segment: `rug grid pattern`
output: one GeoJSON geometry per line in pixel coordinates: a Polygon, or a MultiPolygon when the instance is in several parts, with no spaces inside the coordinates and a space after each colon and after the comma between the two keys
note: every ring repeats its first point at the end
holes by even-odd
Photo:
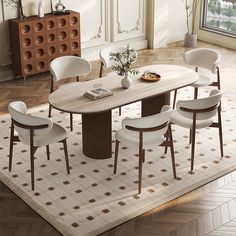
{"type": "MultiPolygon", "coordinates": [[[[189,174],[190,164],[190,148],[188,144],[188,130],[172,125],[176,160],[176,165],[178,180],[173,180],[170,152],[163,156],[164,149],[160,147],[146,151],[146,160],[143,166],[143,182],[142,194],[137,195],[138,163],[138,151],[123,144],[120,144],[117,175],[113,175],[113,159],[101,160],[93,160],[83,155],[81,147],[81,115],[74,115],[74,132],[69,132],[69,115],[53,109],[53,120],[68,129],[68,146],[71,174],[67,176],[62,144],[50,145],[51,160],[47,161],[45,148],[38,149],[35,155],[35,191],[31,191],[30,176],[29,147],[18,142],[14,147],[13,165],[12,172],[8,171],[9,130],[10,120],[8,115],[0,116],[0,139],[0,179],[33,208],[62,233],[68,235],[96,235],[164,203],[229,172],[236,169],[234,157],[236,138],[236,124],[235,103],[231,100],[223,97],[222,106],[223,127],[225,156],[221,160],[219,146],[218,129],[209,128],[198,131],[196,139],[196,153],[194,174],[189,174]]],[[[113,134],[120,128],[122,119],[126,117],[140,117],[140,102],[122,108],[122,116],[119,118],[117,109],[113,111],[113,134]]],[[[44,116],[48,115],[48,104],[31,109],[30,113],[44,116]]],[[[192,88],[180,89],[178,98],[192,98],[192,88]]],[[[206,96],[209,91],[203,89],[200,96],[206,96]]]]}

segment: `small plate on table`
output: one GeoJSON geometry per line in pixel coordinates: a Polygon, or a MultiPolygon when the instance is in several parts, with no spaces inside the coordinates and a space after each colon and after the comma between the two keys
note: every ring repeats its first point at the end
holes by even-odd
{"type": "Polygon", "coordinates": [[[141,77],[142,80],[149,82],[155,82],[160,80],[161,76],[158,74],[154,72],[144,72],[144,73],[141,77]]]}

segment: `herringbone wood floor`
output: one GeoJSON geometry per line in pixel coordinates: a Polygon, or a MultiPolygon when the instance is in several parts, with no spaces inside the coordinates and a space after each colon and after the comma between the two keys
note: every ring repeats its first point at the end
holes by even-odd
{"type": "MultiPolygon", "coordinates": [[[[226,182],[219,187],[217,180],[209,184],[143,215],[111,230],[103,234],[103,236],[116,235],[133,235],[137,236],[154,235],[173,235],[187,236],[202,235],[236,235],[235,216],[230,209],[236,210],[235,203],[236,179],[229,183],[226,182]]],[[[10,236],[37,235],[61,235],[57,231],[32,210],[20,199],[5,186],[0,183],[0,235],[10,236]]],[[[27,79],[26,83],[20,80],[16,80],[5,82],[0,84],[0,114],[6,113],[8,103],[17,99],[25,101],[29,107],[39,105],[47,102],[49,90],[49,80],[50,76],[47,72],[27,79]]],[[[138,66],[158,63],[179,64],[183,64],[182,59],[182,55],[185,50],[181,43],[173,44],[166,48],[155,50],[144,50],[139,52],[139,58],[136,64],[138,66]]],[[[226,49],[200,42],[199,47],[211,47],[216,48],[223,54],[228,66],[233,68],[236,56],[236,52],[231,50],[226,49]]],[[[93,69],[90,75],[86,78],[81,78],[81,80],[92,79],[98,77],[99,65],[99,61],[92,62],[93,69]]],[[[229,87],[231,82],[228,82],[229,87]]]]}

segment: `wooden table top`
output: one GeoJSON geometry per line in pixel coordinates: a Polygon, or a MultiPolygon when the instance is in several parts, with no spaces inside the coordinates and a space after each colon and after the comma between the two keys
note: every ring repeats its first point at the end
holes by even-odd
{"type": "Polygon", "coordinates": [[[139,76],[131,76],[133,83],[129,89],[125,89],[121,87],[121,80],[123,77],[118,76],[113,73],[108,74],[106,77],[96,79],[84,82],[76,82],[65,86],[58,89],[49,95],[49,103],[55,108],[62,111],[81,114],[95,113],[113,109],[118,107],[158,95],[189,85],[197,81],[199,78],[198,74],[193,70],[182,66],[162,64],[141,67],[139,76]],[[93,89],[93,85],[97,83],[102,83],[103,87],[113,92],[112,96],[105,97],[94,101],[82,95],[88,90],[93,89]],[[149,71],[157,73],[162,76],[158,82],[146,82],[140,79],[141,75],[146,71],[149,71]]]}

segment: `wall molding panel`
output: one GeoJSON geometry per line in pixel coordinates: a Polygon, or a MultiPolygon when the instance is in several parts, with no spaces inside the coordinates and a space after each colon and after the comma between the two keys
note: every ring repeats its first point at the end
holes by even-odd
{"type": "Polygon", "coordinates": [[[136,37],[141,37],[145,35],[146,15],[146,1],[144,0],[128,0],[130,1],[122,0],[114,0],[113,5],[113,20],[112,37],[112,41],[115,42],[122,40],[124,40],[136,37]]]}
{"type": "MultiPolygon", "coordinates": [[[[81,40],[82,57],[89,59],[89,60],[98,59],[100,49],[105,46],[114,44],[117,45],[125,45],[129,44],[136,49],[147,48],[146,29],[146,0],[85,0],[71,0],[63,2],[67,8],[75,11],[80,12],[81,40]]],[[[0,71],[4,72],[5,76],[7,70],[11,71],[11,67],[8,25],[8,19],[16,18],[17,14],[17,11],[8,6],[3,6],[3,0],[1,0],[0,7],[0,45],[1,49],[0,54],[0,71]]],[[[23,11],[28,16],[37,14],[37,1],[33,0],[24,0],[23,11]]],[[[46,13],[50,12],[50,7],[49,0],[44,0],[44,12],[46,13]]],[[[5,78],[1,78],[0,81],[9,79],[9,77],[5,78]]],[[[53,4],[58,1],[53,0],[53,4]]],[[[12,72],[8,74],[12,77],[12,72]]]]}
{"type": "Polygon", "coordinates": [[[85,48],[92,47],[106,43],[106,14],[105,16],[106,10],[106,0],[95,0],[97,1],[92,0],[88,0],[86,1],[88,5],[92,5],[91,6],[90,10],[89,8],[90,14],[84,14],[83,16],[83,11],[82,11],[78,8],[77,12],[81,12],[81,33],[82,39],[81,37],[82,48],[85,48]]]}

